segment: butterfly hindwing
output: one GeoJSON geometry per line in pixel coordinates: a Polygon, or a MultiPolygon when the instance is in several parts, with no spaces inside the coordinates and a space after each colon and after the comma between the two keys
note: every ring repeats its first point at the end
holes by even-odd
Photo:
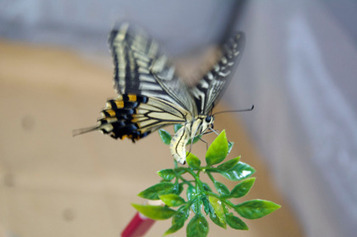
{"type": "Polygon", "coordinates": [[[130,94],[124,94],[115,99],[107,101],[106,106],[102,111],[102,118],[98,120],[99,124],[96,128],[116,139],[118,138],[122,139],[127,138],[131,139],[133,142],[142,138],[162,127],[171,124],[184,123],[187,116],[189,116],[188,112],[184,110],[180,110],[178,107],[171,103],[157,98],[140,95],[130,94]]]}

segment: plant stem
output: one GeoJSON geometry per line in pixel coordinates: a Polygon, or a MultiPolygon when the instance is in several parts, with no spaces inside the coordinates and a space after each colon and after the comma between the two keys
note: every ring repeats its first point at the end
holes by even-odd
{"type": "Polygon", "coordinates": [[[204,191],[204,189],[201,181],[199,177],[200,169],[197,173],[197,174],[192,170],[189,168],[184,169],[193,176],[200,190],[204,191]]]}
{"type": "Polygon", "coordinates": [[[210,172],[206,172],[208,176],[213,183],[217,182],[216,181],[210,172]]]}

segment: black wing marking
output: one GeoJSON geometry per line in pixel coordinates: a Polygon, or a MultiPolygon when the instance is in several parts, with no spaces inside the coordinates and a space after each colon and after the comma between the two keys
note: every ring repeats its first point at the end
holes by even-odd
{"type": "Polygon", "coordinates": [[[196,106],[188,89],[178,77],[175,72],[175,68],[169,63],[167,57],[161,53],[157,42],[147,36],[145,32],[138,28],[134,28],[127,23],[122,23],[111,31],[109,38],[109,43],[112,53],[115,67],[114,76],[114,86],[119,94],[133,94],[142,95],[159,98],[178,105],[185,109],[193,114],[197,114],[196,106]]]}
{"type": "Polygon", "coordinates": [[[121,138],[119,139],[129,138],[134,142],[144,137],[162,127],[179,123],[183,123],[188,120],[192,120],[190,113],[174,104],[157,98],[140,95],[130,94],[119,95],[116,99],[107,100],[106,107],[101,111],[102,117],[98,121],[98,125],[93,127],[75,130],[72,135],[77,135],[96,130],[99,130],[106,134],[107,134],[116,139],[121,138]]]}
{"type": "Polygon", "coordinates": [[[222,48],[222,55],[219,61],[215,64],[211,70],[206,73],[196,86],[190,88],[190,91],[194,98],[196,105],[199,114],[209,114],[215,105],[222,95],[222,93],[229,83],[231,77],[234,71],[235,67],[238,63],[241,57],[243,51],[245,40],[244,34],[241,32],[239,32],[230,37],[226,44],[222,48]]]}

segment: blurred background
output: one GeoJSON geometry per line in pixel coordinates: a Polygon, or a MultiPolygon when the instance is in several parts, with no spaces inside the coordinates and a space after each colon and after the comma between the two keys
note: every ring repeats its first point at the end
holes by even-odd
{"type": "MultiPolygon", "coordinates": [[[[257,108],[252,112],[217,116],[215,126],[218,130],[226,129],[230,140],[236,142],[232,154],[242,154],[242,160],[256,168],[257,181],[247,199],[262,198],[282,204],[281,210],[261,219],[247,222],[251,230],[247,232],[220,229],[211,224],[211,236],[222,234],[229,236],[353,236],[357,231],[357,120],[356,116],[357,34],[357,3],[352,0],[330,1],[323,0],[307,1],[227,0],[223,2],[216,0],[154,0],[150,1],[136,0],[129,1],[117,0],[90,1],[78,0],[0,0],[0,108],[1,112],[0,157],[0,236],[22,237],[37,236],[118,236],[135,212],[130,203],[144,203],[135,195],[159,180],[155,171],[173,166],[168,147],[161,143],[156,133],[134,144],[129,141],[116,141],[98,133],[72,138],[71,129],[93,125],[107,98],[116,96],[112,88],[112,60],[107,47],[107,35],[116,21],[127,20],[141,26],[160,42],[167,54],[175,59],[181,74],[194,80],[200,67],[210,60],[212,50],[233,32],[239,30],[244,31],[247,39],[243,58],[222,101],[216,110],[248,108],[253,103],[257,108]]],[[[170,221],[154,224],[147,236],[160,236],[170,225],[170,221]]],[[[205,152],[205,144],[197,144],[192,152],[200,156],[205,152]]],[[[186,236],[182,230],[172,236],[186,236]]],[[[209,142],[215,136],[206,136],[209,142]]]]}

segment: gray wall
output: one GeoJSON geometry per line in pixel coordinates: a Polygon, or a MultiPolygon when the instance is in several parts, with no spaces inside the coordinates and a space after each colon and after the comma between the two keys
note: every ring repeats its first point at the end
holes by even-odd
{"type": "Polygon", "coordinates": [[[107,46],[106,42],[108,33],[116,21],[128,20],[137,24],[147,30],[158,39],[171,54],[178,54],[182,51],[212,43],[225,33],[230,25],[230,15],[239,1],[228,0],[223,4],[214,0],[186,0],[176,1],[156,0],[152,1],[138,0],[107,0],[103,1],[83,0],[64,0],[60,1],[54,0],[1,0],[0,5],[0,36],[8,38],[24,40],[39,43],[51,43],[69,46],[76,49],[92,51],[107,52],[107,46]]]}
{"type": "Polygon", "coordinates": [[[232,107],[247,107],[251,102],[256,105],[255,111],[250,114],[240,114],[261,151],[267,158],[266,163],[274,173],[276,180],[295,208],[305,229],[307,236],[355,236],[357,232],[357,154],[357,118],[356,114],[357,62],[356,16],[357,2],[350,1],[323,1],[271,1],[258,0],[250,1],[245,9],[241,28],[247,33],[247,43],[242,62],[236,74],[238,80],[233,80],[232,85],[225,95],[232,107]]]}

